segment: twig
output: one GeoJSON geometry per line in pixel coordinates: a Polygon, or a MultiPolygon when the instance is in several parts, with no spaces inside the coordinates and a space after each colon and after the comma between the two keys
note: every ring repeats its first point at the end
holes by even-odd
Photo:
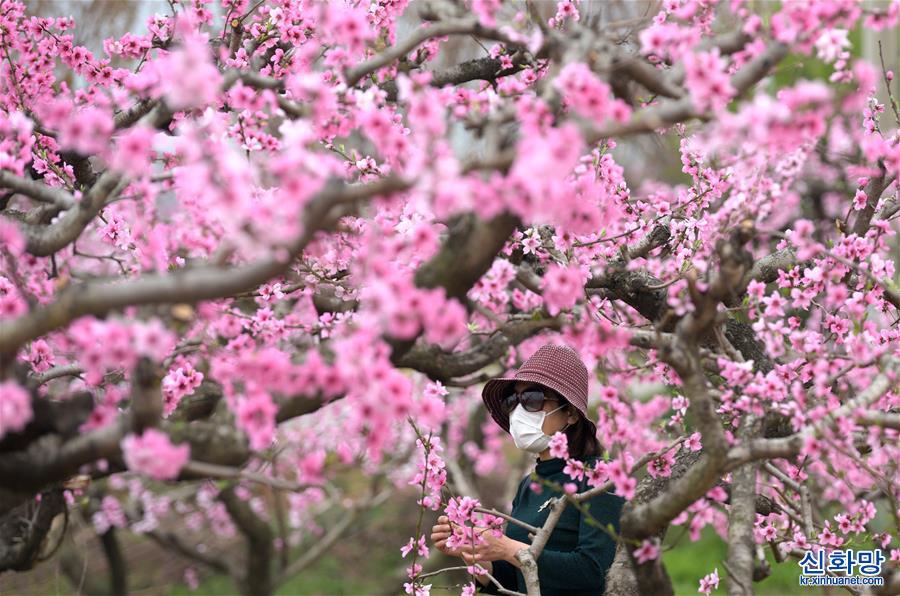
{"type": "Polygon", "coordinates": [[[891,87],[891,81],[888,77],[882,49],[882,43],[879,39],[878,44],[879,54],[886,88],[890,102],[897,124],[900,125],[900,109],[898,109],[898,104],[893,95],[891,87]]]}
{"type": "Polygon", "coordinates": [[[532,533],[536,533],[540,530],[538,528],[504,513],[498,511],[494,509],[490,509],[481,507],[475,507],[474,511],[488,514],[503,518],[504,519],[527,530],[532,533]]]}
{"type": "Polygon", "coordinates": [[[182,473],[193,474],[199,476],[235,480],[242,480],[265,485],[282,490],[297,492],[318,487],[318,485],[293,483],[282,479],[268,477],[261,474],[228,466],[196,461],[187,461],[182,469],[182,473]]]}

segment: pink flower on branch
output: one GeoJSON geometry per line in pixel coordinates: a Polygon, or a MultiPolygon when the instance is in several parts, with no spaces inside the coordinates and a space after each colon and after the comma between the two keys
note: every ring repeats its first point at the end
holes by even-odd
{"type": "Polygon", "coordinates": [[[21,431],[31,421],[33,414],[31,403],[31,397],[28,392],[14,381],[9,380],[0,383],[0,440],[9,433],[21,431]]]}
{"type": "Polygon", "coordinates": [[[124,437],[121,442],[122,454],[128,469],[157,480],[167,480],[176,478],[182,468],[189,458],[190,448],[187,444],[179,445],[173,445],[166,433],[149,427],[141,435],[129,434],[124,437]]]}
{"type": "Polygon", "coordinates": [[[645,539],[638,548],[632,551],[639,565],[659,558],[660,552],[660,548],[656,539],[645,539]]]}
{"type": "Polygon", "coordinates": [[[684,55],[685,77],[685,82],[694,103],[698,111],[703,112],[711,110],[716,112],[722,110],[735,94],[735,90],[731,84],[730,78],[726,71],[725,62],[716,48],[712,51],[695,53],[689,52],[684,55]]]}
{"type": "Polygon", "coordinates": [[[569,457],[567,443],[568,439],[566,434],[561,432],[553,434],[549,445],[551,457],[556,457],[566,459],[569,457]]]}
{"type": "Polygon", "coordinates": [[[700,580],[698,592],[705,594],[708,596],[712,591],[717,589],[719,584],[719,576],[718,576],[717,568],[711,573],[706,575],[700,580]]]}
{"type": "Polygon", "coordinates": [[[563,310],[572,308],[578,300],[584,296],[584,276],[582,271],[575,267],[567,267],[559,265],[551,265],[542,279],[542,288],[549,315],[554,316],[563,310]]]}
{"type": "Polygon", "coordinates": [[[277,411],[277,407],[268,393],[253,387],[246,395],[239,399],[236,411],[237,424],[248,436],[251,449],[258,450],[266,449],[274,439],[276,427],[275,418],[277,411]]]}

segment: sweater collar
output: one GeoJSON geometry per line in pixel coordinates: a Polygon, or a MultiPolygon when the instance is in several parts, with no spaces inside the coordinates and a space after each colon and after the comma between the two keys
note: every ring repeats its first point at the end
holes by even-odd
{"type": "Polygon", "coordinates": [[[562,458],[556,457],[541,461],[539,456],[537,456],[535,470],[539,476],[546,477],[560,473],[565,466],[565,460],[562,458]]]}

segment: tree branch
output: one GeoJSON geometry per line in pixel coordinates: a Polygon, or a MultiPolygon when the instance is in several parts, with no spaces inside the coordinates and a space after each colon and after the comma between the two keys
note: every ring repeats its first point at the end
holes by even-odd
{"type": "Polygon", "coordinates": [[[838,420],[849,417],[859,409],[865,409],[875,402],[886,392],[896,385],[898,372],[900,374],[900,359],[888,358],[883,372],[876,376],[869,385],[854,398],[816,422],[805,427],[800,431],[787,437],[770,439],[757,439],[737,445],[729,450],[725,470],[728,471],[746,462],[762,459],[788,458],[797,455],[808,437],[815,436],[827,427],[833,427],[838,420]]]}
{"type": "Polygon", "coordinates": [[[234,492],[233,486],[219,492],[219,499],[225,506],[230,516],[245,537],[247,545],[247,558],[245,572],[239,582],[242,592],[247,595],[271,593],[273,587],[270,562],[272,558],[273,544],[273,537],[271,529],[268,524],[259,518],[245,501],[241,500],[234,492]]]}
{"type": "MultiPolygon", "coordinates": [[[[751,596],[755,558],[755,545],[753,531],[757,511],[756,502],[757,493],[756,483],[758,464],[751,462],[736,469],[732,474],[728,531],[728,558],[731,580],[728,591],[731,596],[751,596]]],[[[755,417],[747,413],[742,421],[739,436],[745,440],[752,438],[758,434],[760,424],[755,417]]]]}
{"type": "Polygon", "coordinates": [[[116,532],[116,528],[112,527],[99,536],[108,564],[110,587],[110,594],[117,596],[123,596],[128,593],[127,572],[127,566],[116,532]]]}
{"type": "MultiPolygon", "coordinates": [[[[588,145],[593,145],[607,138],[649,132],[700,116],[696,109],[690,96],[680,99],[663,102],[657,106],[645,108],[636,112],[627,123],[614,123],[598,128],[589,129],[584,136],[588,145]]],[[[732,77],[731,82],[738,97],[767,74],[771,68],[786,56],[789,48],[780,42],[773,42],[765,51],[745,66],[732,77]]]]}
{"type": "Polygon", "coordinates": [[[164,531],[156,529],[146,533],[147,535],[156,542],[165,548],[171,548],[183,556],[199,563],[207,567],[215,572],[227,575],[232,575],[233,571],[225,560],[208,553],[199,551],[194,547],[185,542],[183,538],[171,531],[164,531]]]}
{"type": "Polygon", "coordinates": [[[54,188],[40,182],[17,176],[7,171],[0,171],[0,188],[7,188],[17,193],[25,195],[35,200],[55,206],[64,209],[70,209],[75,203],[74,197],[64,190],[60,188],[54,188]]]}
{"type": "Polygon", "coordinates": [[[479,25],[477,18],[468,17],[456,20],[442,21],[427,27],[420,27],[409,37],[367,61],[345,70],[345,79],[348,87],[353,87],[363,78],[390,64],[396,60],[401,59],[423,43],[433,38],[451,35],[466,34],[473,34],[483,37],[490,31],[479,25]]]}
{"type": "Polygon", "coordinates": [[[79,203],[66,210],[57,222],[49,226],[25,226],[23,231],[26,238],[26,251],[36,256],[49,256],[75,241],[94,218],[123,188],[121,175],[112,171],[108,171],[103,173],[79,203]]]}
{"type": "Polygon", "coordinates": [[[355,506],[348,509],[343,517],[329,529],[326,535],[316,541],[302,556],[291,563],[276,579],[275,585],[282,585],[286,581],[310,566],[329,550],[333,545],[356,521],[360,512],[355,506]]]}
{"type": "Polygon", "coordinates": [[[51,304],[5,323],[0,332],[0,359],[12,361],[14,355],[23,344],[67,324],[76,318],[86,315],[102,315],[111,311],[134,305],[181,302],[190,303],[222,297],[248,291],[283,273],[313,238],[316,232],[333,223],[328,217],[334,206],[354,202],[371,196],[388,194],[408,188],[410,184],[393,176],[367,185],[352,187],[339,184],[330,184],[306,205],[303,232],[288,248],[288,258],[280,259],[273,257],[242,266],[228,269],[212,265],[195,267],[164,275],[145,275],[123,282],[92,282],[66,288],[51,304]]]}

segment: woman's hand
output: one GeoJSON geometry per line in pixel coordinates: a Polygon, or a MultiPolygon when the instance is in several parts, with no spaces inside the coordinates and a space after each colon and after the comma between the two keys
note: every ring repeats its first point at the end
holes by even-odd
{"type": "Polygon", "coordinates": [[[491,532],[485,532],[481,535],[485,542],[473,547],[467,546],[459,555],[467,565],[502,560],[509,562],[517,567],[522,567],[515,555],[520,550],[528,547],[529,545],[512,539],[505,535],[496,538],[491,532]]]}
{"type": "MultiPolygon", "coordinates": [[[[436,548],[447,555],[457,557],[461,556],[460,549],[452,549],[446,546],[446,542],[451,535],[452,531],[449,520],[447,516],[440,516],[432,529],[431,539],[436,548]]],[[[487,528],[475,526],[474,530],[482,534],[487,528]]]]}
{"type": "Polygon", "coordinates": [[[449,524],[449,520],[447,516],[440,516],[432,529],[431,540],[436,548],[443,553],[449,556],[461,556],[457,550],[451,549],[446,546],[447,539],[451,536],[452,532],[449,524]]]}
{"type": "MultiPolygon", "coordinates": [[[[487,563],[498,560],[505,560],[518,567],[521,566],[514,554],[529,545],[512,539],[505,535],[496,537],[484,527],[478,527],[474,529],[480,533],[485,542],[475,546],[467,545],[458,549],[447,548],[446,543],[452,532],[447,516],[440,516],[432,529],[431,540],[436,548],[449,556],[461,557],[468,566],[477,563],[487,563]]],[[[488,565],[481,565],[489,569],[488,565]]]]}

